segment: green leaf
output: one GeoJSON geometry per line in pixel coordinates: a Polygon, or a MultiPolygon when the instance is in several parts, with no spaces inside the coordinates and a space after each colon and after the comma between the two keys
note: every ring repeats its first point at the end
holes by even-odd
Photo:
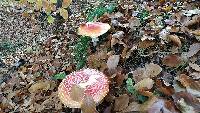
{"type": "Polygon", "coordinates": [[[126,81],[126,85],[127,89],[129,92],[130,93],[135,94],[135,90],[136,91],[133,85],[133,82],[131,78],[128,78],[126,81]]]}
{"type": "Polygon", "coordinates": [[[137,96],[137,100],[141,103],[143,103],[149,99],[147,98],[149,97],[145,96],[138,94],[137,96]]]}
{"type": "Polygon", "coordinates": [[[64,72],[60,72],[62,73],[59,73],[53,76],[53,79],[63,79],[67,76],[66,75],[64,72]]]}
{"type": "Polygon", "coordinates": [[[50,24],[52,24],[54,22],[55,18],[50,15],[48,15],[47,19],[50,24]]]}
{"type": "Polygon", "coordinates": [[[50,0],[51,3],[57,3],[57,0],[50,0]]]}

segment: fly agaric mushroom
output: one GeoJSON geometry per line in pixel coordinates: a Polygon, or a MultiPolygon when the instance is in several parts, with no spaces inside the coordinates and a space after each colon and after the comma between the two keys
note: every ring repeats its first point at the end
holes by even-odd
{"type": "Polygon", "coordinates": [[[84,36],[88,36],[92,38],[93,45],[96,46],[96,44],[98,40],[98,36],[99,36],[107,32],[111,27],[110,25],[106,23],[96,22],[86,22],[88,23],[81,24],[79,28],[78,29],[78,34],[84,36]]]}
{"type": "Polygon", "coordinates": [[[107,94],[109,90],[109,83],[107,78],[103,73],[98,71],[99,70],[92,69],[86,68],[88,69],[83,69],[79,71],[75,72],[72,73],[65,77],[67,78],[63,79],[58,88],[58,95],[62,103],[71,108],[81,108],[82,102],[84,98],[87,94],[88,95],[93,98],[95,104],[98,104],[107,94]],[[73,88],[71,88],[75,85],[83,89],[82,95],[84,95],[78,100],[82,100],[80,101],[75,100],[71,97],[75,95],[71,95],[73,88]]]}

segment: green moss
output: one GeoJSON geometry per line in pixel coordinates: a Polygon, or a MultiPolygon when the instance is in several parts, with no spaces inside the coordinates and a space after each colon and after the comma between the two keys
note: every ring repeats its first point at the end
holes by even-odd
{"type": "Polygon", "coordinates": [[[79,69],[83,68],[85,66],[87,59],[88,54],[87,52],[89,45],[89,43],[91,39],[90,37],[83,36],[81,37],[80,38],[75,46],[74,51],[74,57],[76,65],[76,68],[79,69]]]}
{"type": "Polygon", "coordinates": [[[102,16],[103,14],[108,13],[112,13],[115,9],[116,8],[116,4],[111,4],[107,6],[100,5],[96,8],[92,10],[90,9],[87,14],[87,20],[91,22],[92,20],[93,22],[94,18],[98,18],[102,16]]]}

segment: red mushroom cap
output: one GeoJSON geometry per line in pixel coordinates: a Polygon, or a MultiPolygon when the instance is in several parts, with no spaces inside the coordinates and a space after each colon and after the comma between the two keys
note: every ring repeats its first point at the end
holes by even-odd
{"type": "Polygon", "coordinates": [[[78,33],[79,35],[88,36],[92,38],[96,38],[101,35],[107,32],[111,27],[110,25],[106,23],[96,22],[88,22],[84,24],[81,24],[79,28],[78,29],[78,33]]]}
{"type": "Polygon", "coordinates": [[[84,95],[88,95],[92,96],[96,104],[98,104],[107,94],[109,90],[109,83],[107,78],[103,73],[98,71],[99,70],[92,69],[86,68],[88,69],[83,69],[79,71],[75,72],[72,73],[65,77],[67,78],[63,79],[58,88],[58,95],[62,103],[71,108],[81,108],[81,102],[74,101],[70,96],[71,90],[73,85],[77,85],[82,88],[84,89],[84,95]]]}

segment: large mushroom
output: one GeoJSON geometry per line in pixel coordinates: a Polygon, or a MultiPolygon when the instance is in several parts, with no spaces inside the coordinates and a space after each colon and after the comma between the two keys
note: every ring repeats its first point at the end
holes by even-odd
{"type": "Polygon", "coordinates": [[[81,108],[84,98],[86,98],[88,96],[92,97],[92,99],[96,105],[101,102],[101,101],[107,94],[109,90],[109,83],[107,77],[101,72],[97,70],[86,68],[88,69],[83,69],[79,71],[71,73],[72,74],[67,75],[65,79],[63,79],[58,88],[58,95],[62,103],[67,106],[71,108],[81,108]],[[76,90],[80,96],[76,97],[76,94],[73,94],[73,93],[76,88],[74,90],[74,86],[79,88],[80,89],[76,90]],[[78,90],[83,90],[83,92],[82,92],[78,90]],[[81,93],[83,94],[80,94],[81,93]]]}
{"type": "Polygon", "coordinates": [[[78,34],[84,36],[88,36],[92,38],[93,45],[96,46],[98,39],[99,36],[107,32],[111,27],[110,25],[106,23],[96,22],[86,22],[88,23],[81,24],[79,28],[78,29],[78,34]]]}

